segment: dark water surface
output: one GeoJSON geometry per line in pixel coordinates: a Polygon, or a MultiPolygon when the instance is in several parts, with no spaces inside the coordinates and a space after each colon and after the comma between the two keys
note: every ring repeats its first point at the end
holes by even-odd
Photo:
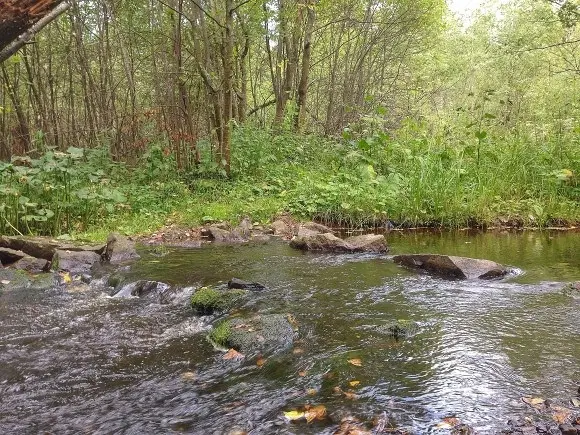
{"type": "Polygon", "coordinates": [[[178,288],[169,304],[160,304],[149,298],[115,299],[97,288],[80,293],[58,288],[48,291],[5,292],[0,294],[0,434],[54,433],[141,434],[175,433],[222,434],[238,429],[254,434],[333,434],[343,416],[351,415],[369,423],[376,416],[387,415],[390,425],[406,428],[416,434],[445,433],[435,427],[445,417],[453,415],[477,429],[478,433],[497,433],[509,418],[535,413],[521,401],[521,396],[540,396],[564,403],[576,394],[580,381],[580,299],[561,293],[562,283],[580,279],[580,233],[529,232],[498,234],[388,234],[392,254],[416,252],[442,253],[490,259],[520,269],[522,274],[500,281],[446,281],[407,271],[391,263],[387,256],[302,254],[279,242],[258,246],[210,246],[199,249],[170,249],[162,258],[143,251],[143,257],[128,273],[131,277],[164,281],[178,288]],[[294,349],[270,358],[259,368],[255,359],[239,363],[228,361],[204,339],[213,318],[196,318],[187,307],[187,299],[197,286],[221,284],[234,276],[266,284],[270,290],[256,295],[241,311],[293,314],[300,328],[294,349]],[[309,424],[285,422],[281,413],[309,404],[325,404],[330,419],[309,424]],[[410,319],[421,323],[420,333],[409,339],[397,341],[382,334],[376,328],[394,319],[410,319]],[[337,386],[358,396],[354,401],[335,391],[337,386]],[[361,358],[361,368],[347,363],[350,358],[361,358]],[[348,385],[353,379],[361,382],[354,388],[348,385]]]}

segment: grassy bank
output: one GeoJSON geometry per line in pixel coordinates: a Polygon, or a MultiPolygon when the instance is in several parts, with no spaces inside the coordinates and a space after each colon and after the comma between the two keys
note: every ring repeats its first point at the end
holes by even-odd
{"type": "Polygon", "coordinates": [[[191,171],[177,171],[171,155],[165,155],[163,145],[151,147],[135,168],[111,160],[106,149],[88,150],[70,149],[65,153],[49,151],[36,159],[22,158],[0,165],[1,183],[0,231],[4,234],[26,233],[98,237],[112,229],[131,234],[150,232],[169,222],[190,227],[213,220],[239,220],[244,214],[264,223],[280,212],[288,212],[300,218],[352,226],[381,225],[389,221],[401,226],[432,225],[451,227],[516,223],[532,226],[577,224],[580,220],[580,141],[579,137],[542,139],[510,135],[465,139],[422,132],[418,128],[403,130],[391,137],[380,131],[348,131],[339,139],[273,133],[267,130],[246,127],[235,130],[232,148],[232,178],[225,179],[210,157],[209,149],[200,144],[203,162],[191,171]]]}

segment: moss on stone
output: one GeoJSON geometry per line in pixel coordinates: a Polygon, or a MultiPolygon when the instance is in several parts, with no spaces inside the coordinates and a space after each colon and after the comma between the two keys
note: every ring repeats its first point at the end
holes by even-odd
{"type": "Polygon", "coordinates": [[[215,327],[211,331],[209,335],[210,341],[219,346],[224,347],[228,347],[229,340],[231,333],[231,326],[230,321],[227,320],[220,323],[215,327]]]}
{"type": "Polygon", "coordinates": [[[417,322],[405,319],[399,319],[388,324],[380,328],[389,335],[397,339],[407,337],[419,331],[419,325],[417,322]]]}
{"type": "Polygon", "coordinates": [[[202,287],[193,294],[191,298],[191,305],[195,312],[200,315],[210,315],[216,312],[225,311],[231,308],[240,298],[244,296],[247,292],[243,290],[220,291],[209,287],[202,287]]]}

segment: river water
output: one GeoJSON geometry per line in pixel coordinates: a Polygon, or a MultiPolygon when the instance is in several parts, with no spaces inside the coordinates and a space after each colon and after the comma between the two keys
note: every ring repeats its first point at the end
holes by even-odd
{"type": "Polygon", "coordinates": [[[251,434],[333,434],[344,416],[352,416],[369,425],[377,417],[388,420],[387,427],[399,427],[416,434],[449,433],[437,427],[444,417],[453,416],[484,434],[499,432],[510,418],[537,414],[520,399],[525,396],[550,398],[563,405],[576,395],[580,382],[580,299],[562,293],[562,282],[580,280],[580,232],[477,233],[389,233],[390,254],[428,252],[490,259],[513,267],[522,272],[501,281],[447,281],[402,269],[383,255],[341,255],[307,254],[295,251],[282,242],[251,246],[209,246],[198,249],[168,248],[162,257],[144,247],[141,260],[125,273],[130,278],[164,281],[176,289],[164,303],[151,298],[111,298],[97,286],[86,292],[57,287],[49,291],[7,291],[0,294],[0,434],[56,434],[152,434],[165,433],[224,434],[245,431],[251,434]],[[292,313],[300,331],[293,348],[256,364],[256,360],[229,361],[204,338],[215,317],[197,318],[186,303],[196,286],[222,284],[233,277],[264,283],[269,289],[254,296],[239,312],[292,313]],[[407,319],[420,322],[420,332],[406,340],[393,340],[376,328],[394,319],[407,319]],[[299,409],[307,404],[325,406],[329,417],[324,421],[288,423],[282,412],[299,409]],[[350,364],[348,359],[360,359],[361,367],[350,364]]]}

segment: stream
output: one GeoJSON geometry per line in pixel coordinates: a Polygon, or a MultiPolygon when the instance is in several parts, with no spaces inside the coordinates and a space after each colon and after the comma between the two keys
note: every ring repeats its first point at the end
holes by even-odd
{"type": "Polygon", "coordinates": [[[451,415],[483,434],[500,433],[509,419],[538,414],[521,400],[523,396],[549,398],[568,406],[580,386],[580,298],[562,293],[563,283],[580,280],[580,232],[431,233],[388,233],[389,255],[359,254],[312,254],[294,250],[282,241],[246,246],[205,246],[199,249],[167,248],[161,254],[150,247],[141,247],[142,258],[124,273],[128,281],[142,279],[162,281],[173,286],[172,297],[162,303],[150,298],[112,298],[96,286],[82,293],[61,288],[0,293],[0,434],[149,434],[172,433],[213,434],[334,434],[344,416],[352,416],[370,425],[374,418],[388,418],[388,425],[416,434],[450,433],[437,425],[451,415]],[[291,313],[299,330],[294,347],[257,363],[256,359],[229,361],[205,339],[216,316],[196,317],[187,302],[198,286],[223,284],[233,277],[260,282],[269,289],[255,294],[238,312],[291,313]],[[522,271],[505,279],[490,281],[449,281],[404,269],[389,261],[391,253],[440,253],[493,260],[522,271]],[[399,341],[381,334],[377,327],[397,318],[417,321],[422,326],[416,335],[399,341]],[[287,422],[282,413],[302,408],[306,404],[326,406],[327,420],[287,422]],[[348,359],[360,359],[360,367],[349,363],[348,359]]]}

